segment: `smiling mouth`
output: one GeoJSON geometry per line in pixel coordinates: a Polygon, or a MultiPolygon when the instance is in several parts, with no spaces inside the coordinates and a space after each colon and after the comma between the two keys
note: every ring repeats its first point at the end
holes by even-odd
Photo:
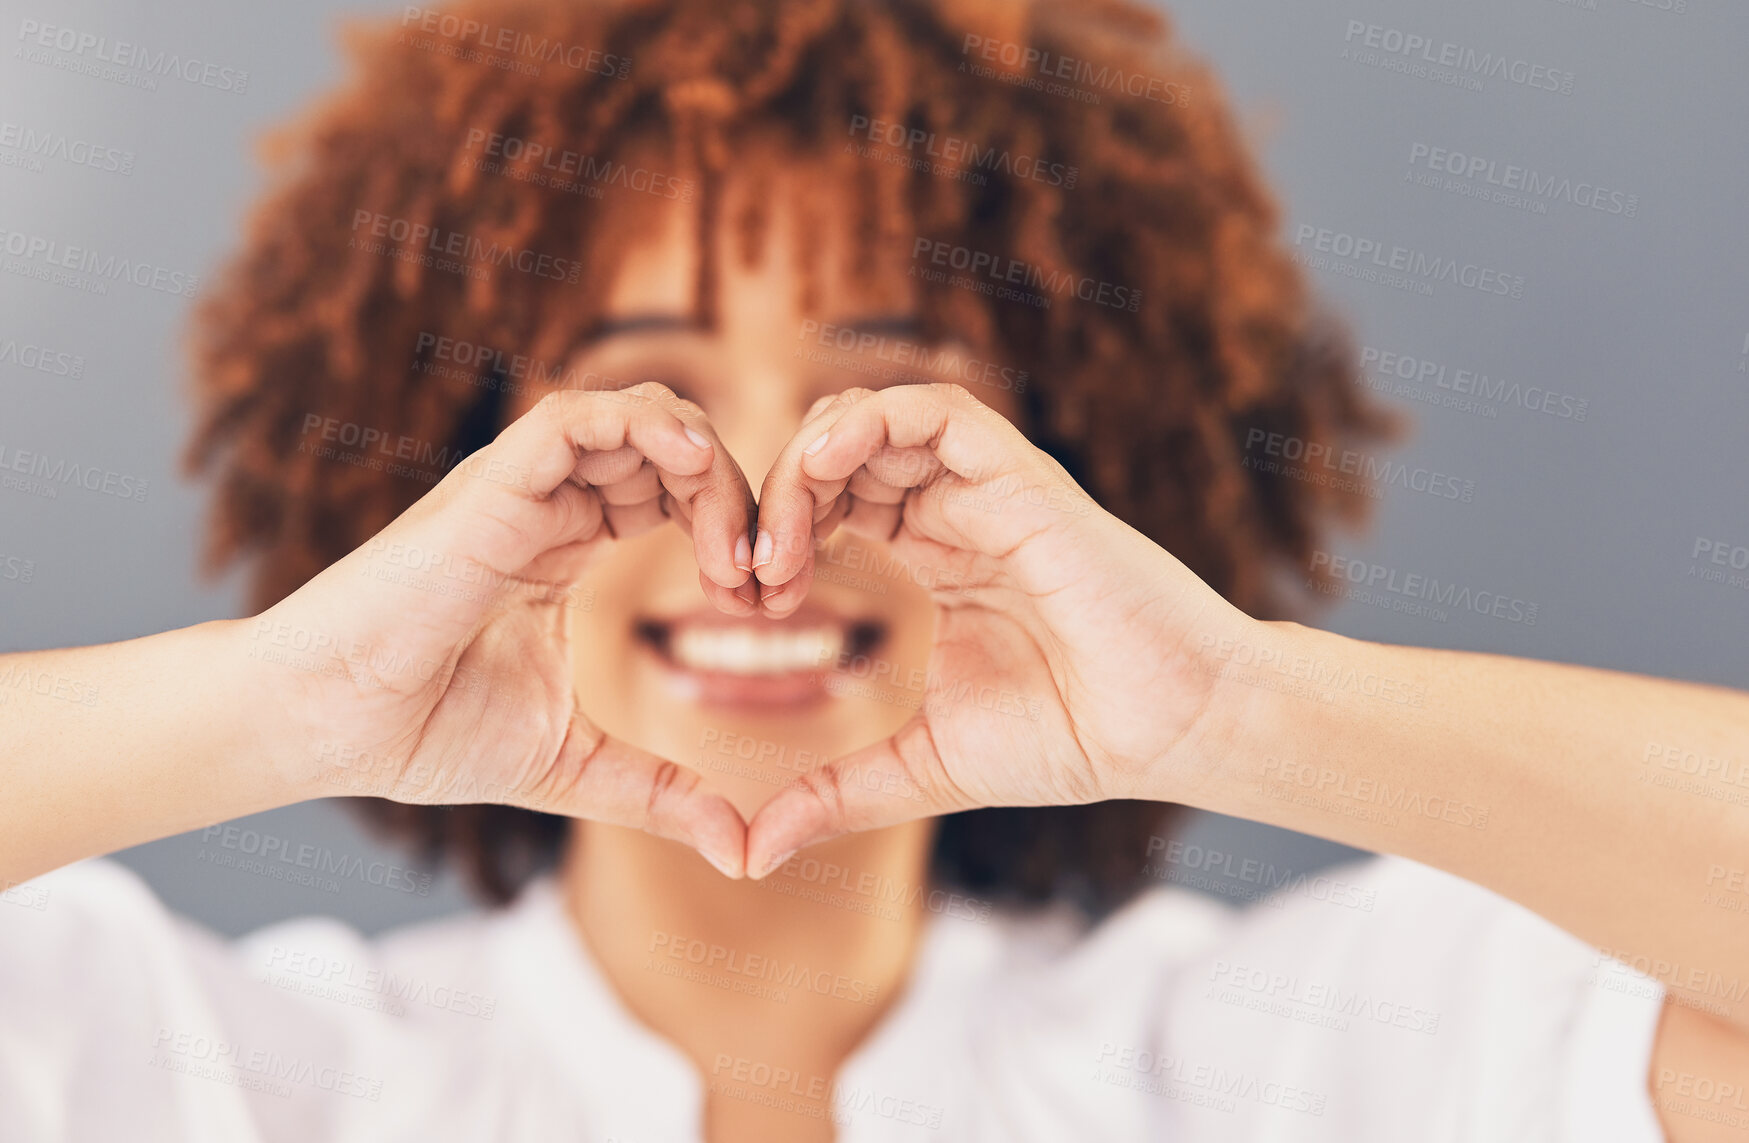
{"type": "Polygon", "coordinates": [[[844,662],[874,653],[888,640],[887,624],[871,619],[852,620],[806,608],[785,620],[741,620],[703,611],[667,619],[641,619],[635,626],[636,640],[653,654],[684,696],[711,705],[750,707],[795,707],[821,702],[831,696],[829,678],[844,662]]]}

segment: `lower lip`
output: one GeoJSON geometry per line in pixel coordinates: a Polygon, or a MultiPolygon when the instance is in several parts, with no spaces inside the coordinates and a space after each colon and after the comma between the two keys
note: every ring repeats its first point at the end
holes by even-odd
{"type": "Polygon", "coordinates": [[[652,652],[671,684],[685,698],[705,706],[768,710],[801,710],[822,704],[833,696],[827,684],[830,672],[824,670],[781,674],[751,675],[686,669],[666,660],[652,652]]]}
{"type": "Polygon", "coordinates": [[[640,640],[638,646],[653,660],[671,689],[683,700],[708,706],[745,709],[794,711],[822,704],[833,697],[828,681],[835,672],[824,668],[779,673],[753,674],[694,669],[681,665],[656,645],[640,640]]]}

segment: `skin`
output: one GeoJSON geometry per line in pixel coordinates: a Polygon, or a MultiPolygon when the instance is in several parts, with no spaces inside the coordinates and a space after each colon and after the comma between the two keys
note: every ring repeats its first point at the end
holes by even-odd
{"type": "MultiPolygon", "coordinates": [[[[561,873],[566,897],[592,954],[633,1012],[688,1054],[704,1077],[732,1088],[733,1060],[758,1062],[822,1081],[789,1086],[784,1094],[809,1108],[803,1113],[707,1095],[706,1126],[710,1138],[829,1139],[829,1080],[901,989],[922,928],[921,899],[878,915],[798,896],[820,886],[813,866],[760,883],[725,880],[678,845],[641,831],[589,823],[576,831],[561,873]],[[831,966],[883,999],[873,1005],[794,991],[775,1020],[771,1000],[650,972],[652,943],[670,937],[693,938],[753,954],[776,952],[793,963],[831,966]]],[[[805,308],[791,213],[778,212],[757,260],[749,266],[720,236],[721,310],[716,329],[704,329],[692,316],[698,245],[690,211],[638,219],[651,236],[619,266],[604,314],[628,329],[589,345],[567,372],[627,379],[654,377],[695,401],[754,488],[760,485],[812,406],[843,391],[844,372],[795,356],[798,333],[809,318],[848,327],[903,329],[915,313],[906,279],[896,267],[863,278],[844,272],[845,235],[827,230],[817,248],[818,292],[815,308],[805,308]]],[[[582,581],[592,606],[572,611],[575,680],[597,725],[619,737],[696,769],[748,819],[804,768],[893,734],[904,722],[905,709],[881,698],[847,696],[801,710],[726,709],[680,698],[636,632],[640,619],[681,614],[705,604],[691,546],[680,530],[664,527],[624,541],[582,581]],[[744,762],[722,744],[782,744],[779,761],[744,762]]],[[[804,557],[824,571],[854,569],[854,575],[821,575],[806,594],[835,612],[883,623],[889,632],[877,654],[907,673],[927,664],[934,617],[929,594],[895,572],[884,575],[854,554],[855,538],[841,534],[816,557],[810,542],[804,557]]],[[[827,841],[813,857],[844,870],[850,883],[867,876],[885,885],[924,887],[934,822],[922,818],[827,841]]],[[[802,599],[766,592],[761,611],[789,615],[802,599]]],[[[748,186],[734,183],[724,209],[733,217],[748,186]]],[[[757,536],[749,534],[746,564],[751,567],[757,536]]]]}
{"type": "MultiPolygon", "coordinates": [[[[934,815],[979,805],[1072,804],[1122,796],[1185,803],[1417,859],[1488,887],[1624,958],[1650,957],[1671,994],[1648,1078],[1671,1140],[1725,1139],[1727,1127],[1669,1109],[1685,1075],[1749,1083],[1749,1006],[1708,993],[1708,979],[1743,979],[1749,934],[1702,900],[1722,856],[1749,852],[1749,822],[1738,808],[1645,781],[1649,744],[1740,760],[1749,738],[1749,696],[1727,690],[1526,660],[1373,644],[1239,614],[1166,552],[1099,508],[981,396],[945,384],[856,389],[809,372],[790,351],[806,314],[851,322],[909,312],[900,278],[884,294],[835,272],[812,311],[801,306],[782,209],[764,258],[750,268],[726,258],[724,322],[709,334],[671,330],[610,338],[586,350],[598,371],[634,379],[656,356],[697,405],[657,385],[544,398],[380,535],[261,617],[188,628],[121,644],[0,657],[0,667],[97,688],[89,707],[20,687],[0,710],[0,877],[17,881],[83,857],[315,796],[371,792],[419,803],[501,801],[584,818],[565,860],[563,883],[581,934],[633,1011],[692,1058],[708,1083],[724,1054],[829,1078],[885,1008],[814,997],[781,1010],[715,989],[684,990],[644,967],[653,935],[667,933],[829,965],[890,997],[903,985],[922,918],[913,910],[897,921],[808,905],[769,886],[800,846],[854,869],[921,884],[934,815]],[[918,711],[847,699],[783,723],[687,707],[639,657],[628,616],[704,602],[728,615],[787,616],[817,592],[823,602],[880,610],[893,632],[892,654],[951,684],[918,711]],[[1484,830],[1417,813],[1376,821],[1278,794],[1302,773],[1400,787],[1491,811],[1484,830]],[[810,573],[816,531],[956,572],[951,590],[856,593],[810,573]],[[802,744],[832,758],[787,785],[708,769],[701,743],[712,728],[802,744]],[[470,595],[441,590],[442,574],[407,571],[414,549],[496,586],[470,595]],[[287,662],[286,643],[326,639],[312,658],[287,662]],[[1295,690],[1310,675],[1329,702],[1295,690]]],[[[685,316],[694,272],[684,221],[673,220],[619,270],[613,314],[685,316]]],[[[826,1121],[710,1099],[707,1136],[828,1139],[826,1121]]]]}

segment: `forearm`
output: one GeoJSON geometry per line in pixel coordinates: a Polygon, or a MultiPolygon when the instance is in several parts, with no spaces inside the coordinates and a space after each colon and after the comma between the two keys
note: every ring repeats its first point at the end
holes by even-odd
{"type": "Polygon", "coordinates": [[[1749,903],[1749,695],[1723,689],[1507,657],[1370,644],[1293,625],[1258,624],[1255,652],[1213,648],[1227,694],[1226,749],[1208,760],[1216,776],[1200,788],[1207,808],[1418,860],[1489,887],[1687,994],[1749,1027],[1749,932],[1727,908],[1749,903]]]}
{"type": "Polygon", "coordinates": [[[116,644],[0,656],[0,872],[0,882],[19,882],[73,861],[292,802],[309,796],[268,764],[253,735],[268,712],[253,689],[247,656],[238,652],[238,623],[210,623],[116,644]]]}

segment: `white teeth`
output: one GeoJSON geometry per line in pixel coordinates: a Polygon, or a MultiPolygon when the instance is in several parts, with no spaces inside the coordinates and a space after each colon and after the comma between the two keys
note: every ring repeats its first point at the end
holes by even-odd
{"type": "Polygon", "coordinates": [[[838,661],[845,647],[845,633],[841,627],[816,627],[797,630],[759,629],[743,626],[688,626],[674,633],[669,642],[669,653],[679,665],[691,670],[747,675],[780,674],[824,668],[838,661]]]}

